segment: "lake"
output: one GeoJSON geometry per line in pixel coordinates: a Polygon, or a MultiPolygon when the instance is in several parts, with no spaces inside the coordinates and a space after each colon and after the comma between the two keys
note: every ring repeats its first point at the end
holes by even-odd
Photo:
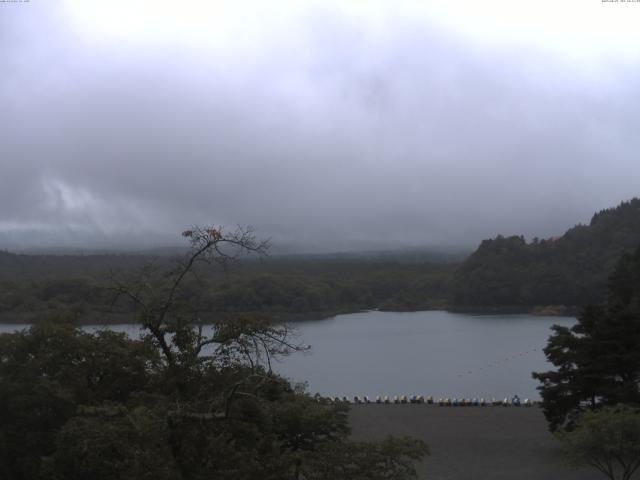
{"type": "MultiPolygon", "coordinates": [[[[576,322],[574,318],[521,315],[473,315],[434,311],[412,312],[387,312],[371,311],[337,316],[329,319],[296,323],[300,342],[313,346],[310,352],[295,354],[276,364],[273,368],[294,381],[308,381],[308,391],[332,396],[375,395],[431,395],[435,397],[469,397],[500,398],[518,395],[522,398],[540,398],[535,387],[539,384],[531,378],[531,371],[543,371],[550,368],[542,351],[550,334],[550,327],[554,324],[570,326],[576,322]]],[[[138,325],[118,325],[111,328],[136,336],[139,332],[138,325]]],[[[16,330],[26,325],[0,325],[0,332],[16,330]]]]}

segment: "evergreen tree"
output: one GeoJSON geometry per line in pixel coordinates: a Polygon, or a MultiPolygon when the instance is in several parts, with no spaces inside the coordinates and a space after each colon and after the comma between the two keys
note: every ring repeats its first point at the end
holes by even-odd
{"type": "Polygon", "coordinates": [[[609,281],[607,300],[602,306],[588,306],[579,317],[577,324],[570,328],[554,326],[554,331],[544,352],[549,360],[558,370],[532,374],[543,383],[538,388],[543,399],[544,412],[552,430],[562,427],[571,427],[579,414],[587,408],[595,409],[602,405],[611,405],[620,403],[636,405],[640,403],[638,384],[640,376],[640,281],[640,247],[633,255],[627,254],[622,257],[609,281]]]}

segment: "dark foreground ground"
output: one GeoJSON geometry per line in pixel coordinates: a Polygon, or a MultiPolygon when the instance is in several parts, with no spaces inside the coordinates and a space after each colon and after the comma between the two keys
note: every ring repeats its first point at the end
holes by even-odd
{"type": "Polygon", "coordinates": [[[418,468],[420,479],[441,480],[599,480],[604,478],[601,474],[590,469],[573,470],[563,465],[558,449],[558,443],[548,431],[541,410],[536,407],[442,407],[430,405],[384,405],[352,405],[351,420],[354,437],[358,439],[375,439],[391,434],[398,436],[408,435],[423,439],[429,446],[431,453],[418,468]]]}

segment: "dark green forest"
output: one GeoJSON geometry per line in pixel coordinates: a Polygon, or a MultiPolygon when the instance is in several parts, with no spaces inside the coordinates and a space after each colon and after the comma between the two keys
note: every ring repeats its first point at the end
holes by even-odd
{"type": "Polygon", "coordinates": [[[621,257],[608,280],[608,286],[605,301],[600,304],[586,306],[578,317],[578,322],[571,327],[555,325],[547,346],[544,350],[548,360],[557,368],[551,371],[534,373],[533,376],[541,382],[539,389],[543,400],[542,404],[545,415],[552,429],[571,428],[577,417],[586,410],[598,408],[603,405],[624,404],[638,406],[640,402],[640,393],[638,389],[638,379],[640,375],[640,351],[638,347],[640,340],[640,247],[632,254],[626,254],[621,257]]]}
{"type": "MultiPolygon", "coordinates": [[[[443,308],[448,302],[450,280],[456,265],[452,263],[437,263],[420,259],[341,259],[302,257],[268,257],[260,261],[248,259],[239,261],[226,272],[209,265],[198,265],[197,275],[189,279],[185,291],[185,300],[192,300],[199,305],[203,316],[213,317],[240,312],[260,312],[277,319],[292,320],[324,317],[338,313],[377,308],[389,310],[413,310],[443,308]]],[[[132,305],[124,301],[113,303],[112,281],[115,276],[134,277],[150,265],[160,270],[170,263],[170,258],[135,255],[91,255],[87,256],[21,255],[0,252],[0,318],[5,321],[35,321],[47,317],[72,314],[81,320],[89,317],[93,321],[131,321],[132,305]]]]}
{"type": "Polygon", "coordinates": [[[452,303],[459,308],[487,310],[499,307],[514,307],[521,310],[529,310],[536,307],[557,306],[556,313],[577,311],[580,307],[592,303],[600,303],[604,298],[608,277],[623,254],[633,252],[640,244],[640,199],[635,198],[614,208],[603,210],[595,214],[588,225],[578,225],[570,229],[561,237],[549,239],[533,239],[530,243],[520,236],[502,237],[483,241],[477,250],[458,267],[451,283],[452,303]]]}
{"type": "Polygon", "coordinates": [[[554,325],[544,352],[553,369],[545,372],[534,372],[532,377],[541,382],[538,388],[542,398],[541,405],[550,429],[561,442],[565,461],[575,466],[589,466],[599,471],[604,478],[630,480],[640,467],[640,394],[638,387],[640,375],[640,353],[637,346],[640,341],[640,247],[634,253],[622,255],[609,279],[604,303],[585,306],[572,327],[554,325]]]}
{"type": "MultiPolygon", "coordinates": [[[[588,225],[577,225],[559,237],[526,241],[523,236],[498,237],[482,242],[476,251],[462,261],[455,257],[404,253],[394,255],[274,256],[261,259],[242,259],[226,272],[211,266],[198,266],[185,288],[185,301],[192,300],[200,306],[203,318],[214,319],[228,314],[260,312],[278,320],[311,319],[368,309],[407,311],[430,309],[464,310],[482,312],[502,311],[574,314],[584,305],[602,301],[607,281],[618,259],[640,245],[640,199],[636,198],[595,214],[588,225]]],[[[113,302],[112,281],[114,277],[138,275],[145,268],[163,269],[171,262],[171,257],[135,254],[69,255],[28,255],[0,252],[0,320],[6,322],[33,322],[62,315],[75,317],[82,322],[130,322],[133,314],[133,306],[125,301],[113,302]]]]}
{"type": "Polygon", "coordinates": [[[62,317],[53,322],[43,322],[24,330],[0,336],[0,478],[11,480],[99,480],[124,479],[183,480],[214,479],[245,480],[408,480],[416,477],[415,463],[428,454],[428,448],[420,439],[388,437],[380,441],[354,441],[349,437],[348,405],[308,395],[302,386],[291,384],[271,370],[272,360],[307,348],[294,342],[286,325],[272,323],[266,317],[238,314],[215,323],[211,334],[205,334],[196,299],[185,300],[191,290],[186,283],[197,264],[225,266],[231,258],[219,252],[220,245],[229,245],[242,251],[262,253],[264,245],[243,229],[227,234],[216,228],[186,231],[192,247],[184,257],[159,269],[147,268],[137,277],[114,279],[116,292],[135,304],[135,319],[145,332],[138,340],[106,329],[91,334],[62,317]]]}

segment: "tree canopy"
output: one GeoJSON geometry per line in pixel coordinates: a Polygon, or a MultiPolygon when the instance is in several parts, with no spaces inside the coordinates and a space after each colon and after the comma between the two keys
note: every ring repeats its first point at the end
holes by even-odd
{"type": "Polygon", "coordinates": [[[571,426],[579,414],[586,409],[621,403],[635,405],[640,404],[640,393],[638,389],[640,378],[640,283],[640,247],[635,253],[622,256],[609,280],[607,299],[602,305],[586,307],[572,328],[553,326],[553,333],[544,351],[549,360],[557,369],[532,375],[543,383],[539,388],[543,401],[544,413],[552,429],[571,426]]]}
{"type": "Polygon", "coordinates": [[[568,432],[561,432],[556,435],[561,441],[565,456],[570,463],[576,466],[589,465],[598,470],[611,480],[630,480],[640,466],[640,410],[634,409],[623,405],[615,407],[606,407],[597,411],[587,411],[581,415],[574,429],[568,432]]]}
{"type": "Polygon", "coordinates": [[[522,236],[499,236],[492,240],[484,240],[475,252],[462,263],[456,272],[452,284],[453,303],[458,307],[490,308],[500,306],[527,308],[538,306],[561,305],[573,308],[604,301],[607,281],[621,255],[634,251],[640,243],[640,198],[635,198],[614,208],[603,210],[593,215],[589,225],[577,225],[561,236],[547,239],[534,239],[528,243],[522,236]]]}
{"type": "Polygon", "coordinates": [[[357,442],[349,439],[348,406],[311,396],[271,371],[271,359],[302,349],[286,327],[255,315],[231,316],[206,327],[199,317],[197,301],[182,288],[198,262],[215,262],[226,266],[241,253],[262,251],[263,246],[247,229],[228,233],[218,228],[195,228],[184,233],[191,243],[190,251],[167,272],[147,265],[135,276],[114,279],[111,291],[134,302],[143,335],[138,340],[107,330],[92,333],[63,322],[38,324],[25,331],[0,336],[0,477],[10,480],[65,479],[235,479],[407,479],[415,477],[414,463],[429,451],[420,440],[389,438],[381,442],[357,442]]]}

